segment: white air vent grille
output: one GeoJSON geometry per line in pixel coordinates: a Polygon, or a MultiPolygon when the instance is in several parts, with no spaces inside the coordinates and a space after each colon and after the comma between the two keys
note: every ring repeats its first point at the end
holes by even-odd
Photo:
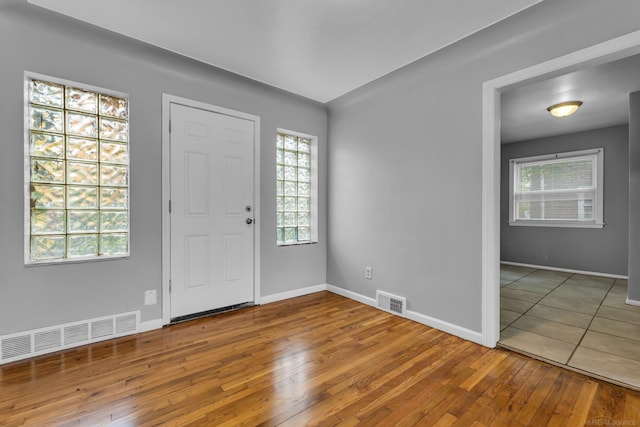
{"type": "Polygon", "coordinates": [[[136,311],[82,321],[13,334],[0,336],[0,364],[11,362],[39,355],[126,335],[137,333],[140,328],[140,312],[136,311]]]}
{"type": "Polygon", "coordinates": [[[64,327],[64,344],[67,345],[74,344],[87,341],[89,340],[88,329],[88,323],[84,323],[75,325],[64,327]]]}
{"type": "Polygon", "coordinates": [[[376,295],[377,307],[391,313],[402,316],[404,317],[406,312],[406,298],[398,296],[382,291],[376,291],[376,295]]]}
{"type": "Polygon", "coordinates": [[[115,318],[116,330],[116,334],[122,334],[128,332],[135,332],[137,327],[137,317],[135,313],[130,315],[120,316],[115,318]]]}
{"type": "Polygon", "coordinates": [[[95,339],[96,338],[107,337],[113,335],[114,331],[114,319],[105,319],[103,320],[91,322],[91,337],[95,339]]]}
{"type": "Polygon", "coordinates": [[[37,352],[56,348],[62,346],[62,333],[61,329],[55,329],[39,332],[34,333],[34,351],[37,352]]]}
{"type": "Polygon", "coordinates": [[[2,348],[2,359],[9,358],[20,357],[31,353],[31,335],[21,335],[6,338],[1,340],[2,348]]]}

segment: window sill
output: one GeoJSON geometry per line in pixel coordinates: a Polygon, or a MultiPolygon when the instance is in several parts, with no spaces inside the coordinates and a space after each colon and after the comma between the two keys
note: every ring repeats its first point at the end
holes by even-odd
{"type": "Polygon", "coordinates": [[[130,254],[122,255],[113,255],[93,256],[89,257],[65,259],[52,259],[35,261],[33,260],[25,260],[24,265],[25,267],[44,266],[59,265],[76,264],[107,261],[120,260],[130,259],[130,254]]]}
{"type": "Polygon", "coordinates": [[[605,224],[603,223],[588,222],[588,223],[573,222],[553,221],[508,221],[509,226],[539,227],[545,227],[568,228],[603,228],[605,224]]]}
{"type": "Polygon", "coordinates": [[[298,246],[313,245],[319,243],[316,241],[310,241],[308,242],[304,242],[284,243],[279,243],[278,242],[277,247],[285,247],[298,246]]]}

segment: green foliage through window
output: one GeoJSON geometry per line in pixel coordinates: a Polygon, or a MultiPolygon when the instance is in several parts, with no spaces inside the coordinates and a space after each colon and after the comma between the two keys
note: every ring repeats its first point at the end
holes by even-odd
{"type": "Polygon", "coordinates": [[[511,160],[512,179],[511,210],[511,223],[526,222],[587,223],[602,224],[601,206],[602,174],[599,170],[602,166],[602,149],[578,152],[511,160]]]}
{"type": "Polygon", "coordinates": [[[128,98],[83,88],[76,84],[66,85],[42,79],[28,78],[28,137],[26,142],[29,161],[27,175],[29,203],[28,222],[27,262],[51,262],[92,258],[125,256],[129,254],[129,143],[128,98]]]}
{"type": "Polygon", "coordinates": [[[282,133],[277,133],[276,159],[277,177],[276,181],[277,189],[277,244],[287,244],[311,242],[311,139],[282,133]]]}

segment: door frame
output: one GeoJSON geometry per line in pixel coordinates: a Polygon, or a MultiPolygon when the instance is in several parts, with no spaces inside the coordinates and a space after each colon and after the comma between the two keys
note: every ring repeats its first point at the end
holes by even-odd
{"type": "Polygon", "coordinates": [[[628,34],[503,76],[483,83],[482,174],[482,344],[492,348],[496,346],[500,336],[500,203],[501,112],[501,93],[509,89],[571,72],[586,67],[613,61],[640,53],[640,30],[628,34]]]}
{"type": "Polygon", "coordinates": [[[170,239],[171,225],[169,210],[171,179],[170,133],[169,131],[170,107],[172,103],[251,121],[254,123],[254,130],[253,141],[254,145],[253,156],[254,189],[253,194],[254,235],[253,268],[254,302],[258,304],[260,297],[260,237],[261,233],[260,194],[260,117],[258,116],[174,95],[163,93],[162,98],[162,203],[161,207],[162,217],[162,315],[163,326],[169,324],[171,320],[170,313],[170,293],[169,288],[171,257],[171,243],[170,239]]]}

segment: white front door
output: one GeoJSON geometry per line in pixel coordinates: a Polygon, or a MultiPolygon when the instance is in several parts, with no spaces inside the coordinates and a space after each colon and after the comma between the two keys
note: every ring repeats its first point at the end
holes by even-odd
{"type": "Polygon", "coordinates": [[[174,318],[247,302],[254,302],[254,268],[253,181],[254,121],[182,105],[170,103],[170,198],[171,202],[170,225],[170,318],[174,318]]]}

